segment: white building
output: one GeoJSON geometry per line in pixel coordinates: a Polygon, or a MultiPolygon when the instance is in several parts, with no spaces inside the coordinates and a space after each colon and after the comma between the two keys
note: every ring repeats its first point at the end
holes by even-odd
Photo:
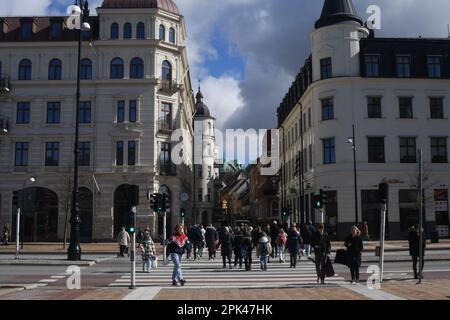
{"type": "Polygon", "coordinates": [[[282,207],[289,206],[293,212],[294,221],[308,221],[321,222],[319,211],[312,208],[311,197],[323,188],[328,198],[325,221],[330,234],[341,239],[347,235],[355,222],[368,221],[370,233],[376,237],[379,233],[379,223],[378,184],[383,181],[390,183],[387,230],[389,238],[404,238],[408,228],[419,221],[419,207],[417,203],[418,149],[422,148],[425,171],[425,215],[428,231],[441,230],[441,236],[448,236],[449,217],[448,194],[450,183],[450,166],[448,160],[450,125],[450,39],[418,39],[377,38],[363,23],[356,13],[351,0],[326,1],[320,19],[316,22],[315,29],[310,35],[311,55],[307,60],[280,106],[278,112],[282,157],[281,183],[282,207]],[[357,180],[357,205],[355,209],[355,192],[352,145],[349,141],[353,124],[355,129],[357,180]],[[300,166],[299,174],[295,175],[297,162],[300,166]]]}
{"type": "MultiPolygon", "coordinates": [[[[188,134],[184,140],[188,157],[192,160],[193,117],[195,106],[185,45],[186,31],[183,17],[172,0],[105,0],[97,12],[98,16],[90,17],[91,32],[86,34],[82,49],[80,123],[80,201],[82,222],[81,229],[82,241],[111,240],[124,224],[125,214],[138,202],[138,226],[149,227],[154,236],[162,233],[162,219],[151,212],[148,195],[154,192],[164,192],[170,195],[168,226],[171,231],[180,218],[180,208],[191,208],[190,199],[183,202],[179,194],[192,192],[192,162],[176,167],[171,163],[171,135],[174,129],[185,129],[188,134]]],[[[66,29],[64,17],[0,17],[0,72],[2,76],[0,94],[0,124],[10,124],[0,134],[0,225],[9,224],[14,227],[16,206],[25,208],[25,241],[55,241],[63,238],[67,201],[70,197],[73,171],[73,150],[75,127],[75,98],[77,71],[77,50],[76,31],[66,29]],[[31,183],[29,177],[35,177],[36,181],[31,183]]]]}

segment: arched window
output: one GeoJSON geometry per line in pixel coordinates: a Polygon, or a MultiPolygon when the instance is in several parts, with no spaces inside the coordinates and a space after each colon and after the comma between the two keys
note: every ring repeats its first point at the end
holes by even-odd
{"type": "Polygon", "coordinates": [[[141,22],[140,21],[137,25],[136,36],[137,39],[144,39],[145,37],[145,24],[141,22]]]}
{"type": "Polygon", "coordinates": [[[124,63],[122,59],[118,58],[114,58],[111,62],[110,69],[110,78],[113,79],[123,79],[124,75],[124,63]]]}
{"type": "Polygon", "coordinates": [[[83,80],[92,80],[92,62],[90,59],[84,58],[86,59],[81,60],[80,71],[80,79],[83,80]]]}
{"type": "Polygon", "coordinates": [[[61,80],[62,76],[62,62],[58,59],[54,59],[50,61],[49,66],[49,70],[48,79],[51,80],[61,80]]]}
{"type": "Polygon", "coordinates": [[[19,64],[19,72],[18,79],[21,80],[31,80],[31,71],[32,65],[31,61],[27,59],[23,59],[19,64]]]}
{"type": "Polygon", "coordinates": [[[113,23],[111,26],[111,39],[118,39],[119,37],[119,27],[118,23],[113,23]]]}
{"type": "Polygon", "coordinates": [[[171,81],[172,79],[172,67],[170,63],[166,60],[162,62],[162,80],[165,81],[171,81]]]}
{"type": "Polygon", "coordinates": [[[169,33],[169,42],[173,44],[175,44],[175,32],[174,28],[170,28],[169,33]]]}
{"type": "Polygon", "coordinates": [[[165,29],[164,25],[161,24],[159,28],[159,39],[163,41],[165,41],[165,29]]]}
{"type": "Polygon", "coordinates": [[[132,37],[132,27],[131,23],[125,23],[124,25],[124,29],[123,38],[126,39],[131,39],[132,37]]]}
{"type": "Polygon", "coordinates": [[[130,67],[130,78],[135,79],[142,79],[143,77],[144,62],[143,61],[141,58],[134,58],[131,60],[130,67]]]}

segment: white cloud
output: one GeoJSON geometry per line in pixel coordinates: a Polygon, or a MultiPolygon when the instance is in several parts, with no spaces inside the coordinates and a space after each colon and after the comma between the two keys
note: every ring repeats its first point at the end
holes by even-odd
{"type": "Polygon", "coordinates": [[[32,15],[30,16],[46,15],[49,7],[52,1],[50,0],[14,0],[12,1],[2,0],[3,3],[0,7],[0,16],[23,16],[32,15]],[[5,2],[9,2],[6,5],[5,2]]]}

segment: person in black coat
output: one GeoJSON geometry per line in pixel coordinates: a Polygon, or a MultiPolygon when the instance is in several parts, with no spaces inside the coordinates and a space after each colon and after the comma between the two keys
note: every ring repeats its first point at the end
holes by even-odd
{"type": "Polygon", "coordinates": [[[312,235],[309,228],[308,229],[308,225],[303,225],[300,232],[301,232],[301,238],[302,236],[305,252],[307,255],[309,257],[311,253],[311,239],[312,235]]]}
{"type": "Polygon", "coordinates": [[[288,236],[287,240],[287,244],[288,250],[290,254],[290,267],[292,268],[296,268],[298,252],[299,252],[303,245],[303,241],[301,236],[296,227],[292,226],[290,230],[288,236]]]}
{"type": "Polygon", "coordinates": [[[325,284],[325,273],[326,261],[327,257],[331,252],[331,243],[328,235],[325,231],[324,225],[320,224],[317,231],[313,234],[312,243],[314,245],[315,261],[317,277],[317,282],[321,281],[321,284],[325,284]]]}
{"type": "MultiPolygon", "coordinates": [[[[426,237],[423,228],[421,230],[419,225],[411,229],[408,236],[409,244],[409,251],[412,258],[413,265],[414,279],[419,279],[419,273],[417,269],[417,265],[420,258],[420,239],[422,236],[422,251],[423,253],[421,271],[424,267],[424,261],[426,245],[426,237]]],[[[423,279],[423,272],[421,276],[423,279]]]]}
{"type": "Polygon", "coordinates": [[[239,262],[239,267],[242,268],[243,258],[243,256],[241,254],[241,248],[244,236],[244,235],[241,229],[240,228],[236,228],[234,237],[233,248],[234,253],[235,257],[234,266],[236,267],[239,262]]]}
{"type": "Polygon", "coordinates": [[[359,280],[359,269],[361,265],[363,246],[363,242],[361,238],[361,232],[356,226],[352,226],[351,234],[345,239],[345,246],[347,249],[348,258],[349,266],[351,273],[352,280],[352,284],[356,284],[359,280]]]}
{"type": "Polygon", "coordinates": [[[276,240],[278,236],[280,227],[278,225],[277,221],[273,221],[271,225],[270,226],[270,234],[267,234],[270,236],[271,240],[272,251],[271,256],[272,258],[277,257],[278,257],[278,249],[276,244],[276,240]]]}
{"type": "Polygon", "coordinates": [[[215,259],[216,255],[217,244],[219,239],[218,233],[216,229],[210,224],[206,227],[205,238],[205,240],[207,248],[208,248],[209,260],[214,259],[215,259]]]}
{"type": "Polygon", "coordinates": [[[245,233],[243,239],[241,246],[241,256],[244,260],[245,268],[246,271],[251,271],[252,257],[252,253],[253,247],[252,238],[250,233],[245,233]]]}
{"type": "Polygon", "coordinates": [[[221,246],[221,253],[223,261],[223,268],[226,268],[226,263],[228,259],[229,267],[231,270],[232,268],[231,260],[233,249],[233,237],[228,227],[224,227],[224,229],[220,238],[219,242],[219,246],[221,246]]]}

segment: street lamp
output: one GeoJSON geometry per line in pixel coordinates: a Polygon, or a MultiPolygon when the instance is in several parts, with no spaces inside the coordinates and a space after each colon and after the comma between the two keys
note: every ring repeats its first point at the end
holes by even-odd
{"type": "Polygon", "coordinates": [[[22,186],[22,190],[21,191],[22,195],[22,199],[20,208],[17,209],[16,224],[16,252],[15,259],[17,260],[19,257],[19,241],[20,243],[20,249],[23,249],[23,245],[24,225],[23,221],[24,219],[24,214],[21,213],[24,212],[24,207],[25,203],[24,199],[25,195],[25,187],[28,181],[29,182],[33,183],[37,180],[33,177],[30,177],[25,180],[22,186]],[[22,214],[22,223],[20,217],[22,214]],[[22,234],[22,238],[20,238],[20,234],[22,234]]]}
{"type": "Polygon", "coordinates": [[[90,26],[86,21],[89,15],[89,9],[87,0],[77,0],[75,4],[78,5],[75,12],[80,16],[79,24],[74,27],[78,30],[78,57],[77,80],[76,105],[76,124],[74,150],[74,179],[72,199],[71,218],[71,223],[70,244],[68,250],[68,261],[77,261],[81,260],[80,233],[81,218],[79,213],[78,194],[78,165],[79,143],[79,115],[80,93],[80,76],[81,54],[81,50],[83,31],[86,31],[90,30],[90,26]]]}
{"type": "Polygon", "coordinates": [[[352,144],[353,154],[353,158],[354,184],[354,188],[355,214],[355,224],[358,224],[358,196],[357,178],[356,159],[356,149],[355,130],[355,126],[353,123],[352,130],[352,137],[348,137],[347,143],[352,144]]]}

